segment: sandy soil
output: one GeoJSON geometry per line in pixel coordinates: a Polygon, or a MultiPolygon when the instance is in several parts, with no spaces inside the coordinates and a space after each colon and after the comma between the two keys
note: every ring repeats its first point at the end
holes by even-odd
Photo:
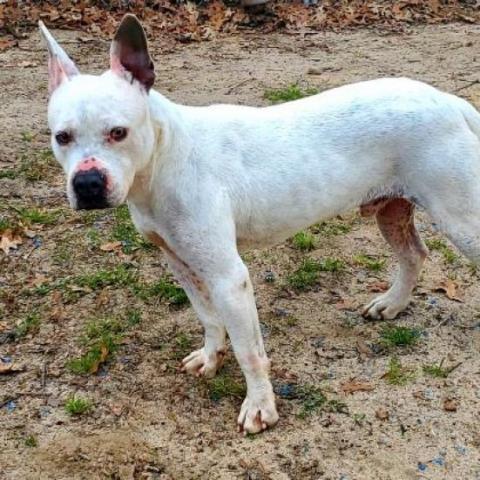
{"type": "MultiPolygon", "coordinates": [[[[151,281],[166,273],[162,254],[142,246],[127,252],[102,250],[120,221],[113,212],[90,214],[70,212],[66,204],[62,174],[50,158],[45,117],[47,100],[45,54],[36,33],[15,48],[0,54],[0,98],[2,109],[0,136],[0,172],[14,172],[0,179],[0,219],[26,225],[28,235],[18,249],[7,256],[0,252],[0,356],[4,366],[11,359],[22,371],[0,376],[0,479],[273,479],[371,480],[376,479],[480,479],[480,435],[478,430],[480,387],[480,335],[478,275],[465,260],[444,249],[432,251],[412,303],[395,324],[419,328],[421,336],[415,346],[383,348],[379,337],[384,324],[364,320],[358,312],[391,275],[396,264],[372,221],[361,219],[354,213],[334,222],[346,226],[335,234],[316,233],[317,249],[305,255],[288,242],[273,249],[245,253],[254,283],[265,340],[271,360],[281,419],[276,428],[256,437],[242,437],[234,429],[243,381],[231,353],[220,378],[233,386],[218,394],[218,384],[188,377],[178,371],[179,358],[201,344],[202,332],[191,307],[174,308],[156,296],[138,297],[128,283],[65,289],[59,281],[125,265],[143,281],[151,281]],[[123,318],[127,307],[141,313],[141,321],[124,332],[118,352],[94,375],[75,375],[65,365],[86,349],[80,340],[89,321],[105,317],[123,318]],[[342,259],[347,267],[343,273],[322,273],[316,287],[302,294],[285,287],[286,277],[305,257],[342,259]],[[348,411],[309,410],[305,400],[290,393],[300,386],[321,388],[329,399],[344,403],[348,411]],[[383,376],[394,356],[415,375],[403,386],[390,385],[383,376]],[[91,412],[74,418],[66,413],[63,404],[75,392],[94,403],[91,412]],[[447,378],[433,378],[423,372],[423,365],[443,362],[448,366],[459,365],[447,378]],[[360,253],[386,260],[385,268],[373,272],[355,260],[360,253]],[[374,389],[346,395],[342,386],[353,380],[369,383],[374,389]],[[457,285],[456,302],[437,289],[449,280],[457,285]],[[47,212],[54,220],[28,220],[28,208],[47,212]],[[32,316],[39,321],[23,336],[13,334],[32,316]],[[274,283],[264,281],[267,271],[274,272],[274,283]]],[[[381,35],[373,31],[321,35],[249,35],[221,38],[208,43],[181,45],[152,41],[158,74],[155,87],[176,101],[200,105],[219,102],[265,105],[264,90],[296,83],[322,90],[349,82],[383,76],[408,76],[421,79],[480,104],[479,26],[448,25],[416,28],[408,35],[381,35]]],[[[98,72],[106,67],[108,44],[78,32],[58,32],[58,36],[83,71],[98,72]]],[[[417,223],[424,239],[439,239],[421,213],[417,223]]]]}

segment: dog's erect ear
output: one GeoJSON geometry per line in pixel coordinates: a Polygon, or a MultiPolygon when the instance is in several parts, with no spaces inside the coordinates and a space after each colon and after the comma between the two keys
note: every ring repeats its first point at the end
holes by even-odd
{"type": "Polygon", "coordinates": [[[135,79],[143,85],[147,92],[152,86],[155,79],[154,66],[148,51],[146,36],[142,26],[136,16],[128,14],[124,16],[111,44],[110,57],[110,62],[111,70],[120,75],[130,80],[135,79]]]}
{"type": "Polygon", "coordinates": [[[64,81],[70,79],[72,76],[80,74],[74,63],[56,41],[45,26],[40,20],[39,25],[40,31],[47,45],[49,57],[48,59],[49,81],[49,90],[50,94],[64,81]]]}

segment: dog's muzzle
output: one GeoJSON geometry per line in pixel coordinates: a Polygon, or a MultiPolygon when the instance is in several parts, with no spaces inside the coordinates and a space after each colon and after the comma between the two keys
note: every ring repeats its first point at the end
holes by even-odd
{"type": "Polygon", "coordinates": [[[76,196],[78,209],[100,209],[109,207],[107,199],[107,177],[102,171],[96,168],[92,168],[87,170],[82,170],[76,173],[72,181],[73,190],[76,196]]]}

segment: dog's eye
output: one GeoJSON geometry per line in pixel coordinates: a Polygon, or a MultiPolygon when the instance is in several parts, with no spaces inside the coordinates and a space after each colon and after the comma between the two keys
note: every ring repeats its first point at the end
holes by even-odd
{"type": "Polygon", "coordinates": [[[68,145],[72,140],[72,136],[69,132],[65,131],[59,131],[55,136],[55,138],[58,144],[62,146],[68,145]]]}
{"type": "Polygon", "coordinates": [[[127,128],[123,127],[115,127],[111,129],[110,134],[110,138],[115,141],[118,142],[124,140],[126,137],[128,132],[127,128]]]}

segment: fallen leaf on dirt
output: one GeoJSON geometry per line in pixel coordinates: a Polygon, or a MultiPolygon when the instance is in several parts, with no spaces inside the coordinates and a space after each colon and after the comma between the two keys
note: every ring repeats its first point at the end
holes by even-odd
{"type": "Polygon", "coordinates": [[[110,299],[110,294],[108,290],[106,289],[102,289],[102,290],[97,297],[95,301],[95,303],[97,307],[101,307],[105,306],[109,303],[110,299]]]}
{"type": "Polygon", "coordinates": [[[375,415],[379,420],[384,421],[389,419],[389,413],[385,408],[381,407],[376,410],[375,415]]]}
{"type": "Polygon", "coordinates": [[[24,371],[24,369],[26,368],[17,366],[15,363],[1,363],[0,361],[0,375],[5,374],[9,374],[16,373],[24,371]]]}
{"type": "Polygon", "coordinates": [[[108,348],[104,345],[102,345],[101,348],[101,352],[100,356],[94,363],[91,368],[89,373],[92,374],[98,373],[97,372],[100,366],[107,358],[109,354],[109,352],[108,348]]]}
{"type": "Polygon", "coordinates": [[[310,67],[309,69],[308,67],[307,74],[310,75],[322,75],[323,73],[324,72],[320,69],[314,67],[310,67]]]}
{"type": "Polygon", "coordinates": [[[389,283],[385,281],[378,281],[367,285],[367,288],[369,292],[383,292],[389,289],[389,283]]]}
{"type": "Polygon", "coordinates": [[[368,357],[372,356],[372,351],[371,349],[362,338],[356,341],[356,347],[359,354],[363,357],[368,356],[368,357]]]}
{"type": "Polygon", "coordinates": [[[121,415],[123,411],[123,407],[122,405],[114,404],[115,405],[111,405],[110,408],[112,412],[115,416],[119,416],[121,415]]]}
{"type": "Polygon", "coordinates": [[[336,309],[341,310],[355,310],[356,308],[354,302],[348,299],[341,299],[340,301],[335,304],[336,309]]]}
{"type": "Polygon", "coordinates": [[[453,280],[449,279],[447,279],[447,280],[441,283],[434,291],[441,292],[445,293],[447,297],[448,298],[455,301],[462,302],[464,301],[459,294],[457,290],[458,286],[457,285],[453,280]]]}
{"type": "Polygon", "coordinates": [[[352,380],[341,385],[341,388],[345,395],[352,394],[359,391],[370,391],[374,390],[375,386],[370,383],[352,380]]]}
{"type": "Polygon", "coordinates": [[[0,240],[0,248],[7,256],[10,252],[10,250],[18,248],[18,245],[22,244],[23,241],[20,235],[16,233],[10,229],[6,229],[2,234],[0,240]]]}
{"type": "Polygon", "coordinates": [[[456,400],[447,398],[447,399],[444,400],[443,407],[445,411],[454,412],[456,412],[458,408],[458,404],[456,400]]]}
{"type": "Polygon", "coordinates": [[[22,68],[37,67],[39,64],[35,62],[25,61],[24,61],[17,63],[16,66],[22,68]]]}
{"type": "Polygon", "coordinates": [[[49,281],[48,280],[47,277],[41,274],[36,274],[34,278],[30,283],[30,285],[34,287],[38,287],[49,281]]]}
{"type": "Polygon", "coordinates": [[[7,49],[16,45],[17,45],[18,42],[16,40],[12,39],[0,39],[0,51],[3,51],[7,49]]]}
{"type": "Polygon", "coordinates": [[[100,246],[100,250],[108,252],[113,251],[117,251],[121,250],[122,244],[122,242],[120,241],[116,241],[112,242],[106,243],[100,246]]]}

